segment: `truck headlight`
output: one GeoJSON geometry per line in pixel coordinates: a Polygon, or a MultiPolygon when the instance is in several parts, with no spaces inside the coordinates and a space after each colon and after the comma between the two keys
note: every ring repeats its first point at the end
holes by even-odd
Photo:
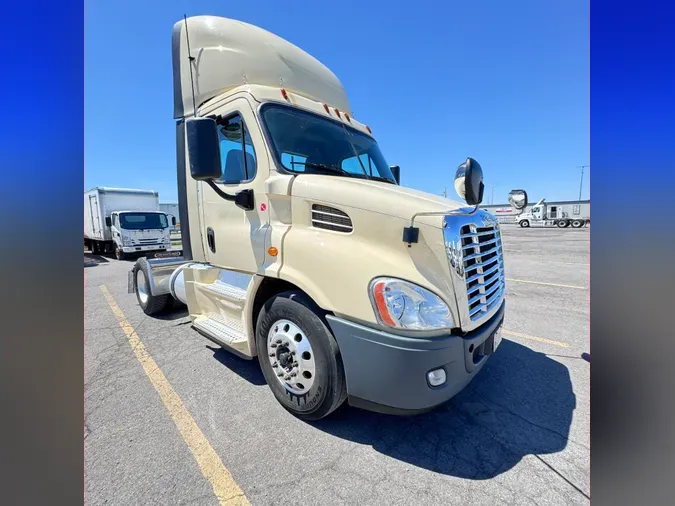
{"type": "Polygon", "coordinates": [[[376,315],[381,323],[389,327],[414,330],[435,330],[453,327],[453,319],[449,308],[445,302],[436,295],[428,290],[412,283],[393,278],[375,278],[370,285],[371,301],[376,315]]]}
{"type": "Polygon", "coordinates": [[[122,242],[123,246],[129,246],[132,244],[132,240],[130,237],[122,236],[122,242]]]}

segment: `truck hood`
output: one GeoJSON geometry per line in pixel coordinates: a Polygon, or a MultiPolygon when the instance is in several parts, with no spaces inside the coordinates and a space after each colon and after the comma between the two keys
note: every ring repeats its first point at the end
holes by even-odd
{"type": "MultiPolygon", "coordinates": [[[[415,213],[424,212],[439,212],[453,210],[467,206],[462,203],[416,190],[378,181],[343,177],[316,175],[299,175],[294,179],[292,189],[292,196],[327,203],[356,208],[406,220],[410,220],[415,213]]],[[[420,216],[419,220],[433,225],[440,226],[441,216],[426,218],[420,216]]]]}

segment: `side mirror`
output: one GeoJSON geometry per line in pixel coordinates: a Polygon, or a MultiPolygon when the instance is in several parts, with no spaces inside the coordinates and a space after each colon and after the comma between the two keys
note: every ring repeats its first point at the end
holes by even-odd
{"type": "Polygon", "coordinates": [[[112,221],[111,217],[105,217],[105,223],[107,227],[111,227],[112,225],[112,221]]]}
{"type": "Polygon", "coordinates": [[[175,226],[176,226],[176,220],[175,216],[172,216],[172,225],[175,226]]]}
{"type": "Polygon", "coordinates": [[[394,178],[396,182],[396,183],[400,185],[400,166],[396,166],[398,165],[394,166],[390,166],[390,169],[394,178]]]}
{"type": "Polygon", "coordinates": [[[522,210],[526,208],[528,204],[528,198],[526,190],[512,190],[509,194],[508,199],[509,203],[514,209],[518,210],[522,210]]]}
{"type": "Polygon", "coordinates": [[[200,181],[206,181],[220,178],[222,174],[220,155],[220,148],[216,120],[211,118],[191,118],[186,120],[186,129],[187,145],[191,175],[193,179],[200,181]]]}
{"type": "Polygon", "coordinates": [[[483,172],[481,167],[478,162],[471,158],[467,158],[467,160],[457,168],[454,184],[457,194],[470,205],[479,205],[482,201],[484,189],[483,178],[483,172]]]}

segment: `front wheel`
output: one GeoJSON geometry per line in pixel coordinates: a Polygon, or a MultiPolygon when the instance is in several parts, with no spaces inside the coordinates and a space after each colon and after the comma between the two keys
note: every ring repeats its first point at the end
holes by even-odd
{"type": "Polygon", "coordinates": [[[345,377],[340,353],[335,339],[326,324],[323,313],[308,297],[297,291],[289,291],[275,296],[267,302],[261,310],[256,327],[256,342],[261,369],[272,392],[285,409],[300,419],[312,421],[326,417],[341,405],[347,397],[345,377]]]}
{"type": "Polygon", "coordinates": [[[117,260],[124,260],[128,257],[127,256],[118,245],[115,244],[114,248],[115,256],[117,260]]]}
{"type": "Polygon", "coordinates": [[[141,258],[137,262],[133,270],[134,287],[138,302],[145,314],[150,315],[158,314],[170,308],[173,302],[173,298],[171,294],[156,295],[152,295],[149,280],[149,271],[150,267],[145,258],[141,258]]]}
{"type": "Polygon", "coordinates": [[[523,220],[519,222],[521,228],[526,228],[530,226],[530,224],[528,220],[523,220]]]}

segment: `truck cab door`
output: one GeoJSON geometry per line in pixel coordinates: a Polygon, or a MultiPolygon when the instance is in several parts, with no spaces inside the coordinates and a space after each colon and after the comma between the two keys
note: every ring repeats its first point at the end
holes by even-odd
{"type": "Polygon", "coordinates": [[[215,183],[223,191],[229,194],[235,194],[245,189],[252,189],[254,193],[254,210],[245,210],[219,196],[207,183],[199,182],[199,194],[201,222],[201,235],[207,261],[215,266],[254,274],[265,260],[265,237],[268,225],[265,182],[269,174],[268,158],[263,136],[252,108],[246,99],[238,98],[226,104],[215,112],[220,117],[218,127],[222,175],[215,183]]]}

